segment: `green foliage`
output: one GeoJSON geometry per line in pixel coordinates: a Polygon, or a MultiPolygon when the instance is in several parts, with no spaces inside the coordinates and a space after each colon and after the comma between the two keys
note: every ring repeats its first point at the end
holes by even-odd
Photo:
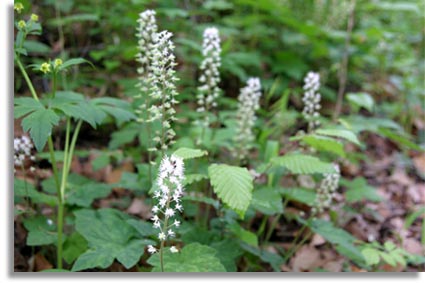
{"type": "Polygon", "coordinates": [[[348,130],[336,129],[320,129],[316,130],[316,133],[321,135],[328,136],[339,137],[347,140],[355,144],[359,145],[361,144],[356,135],[352,132],[348,130]]]}
{"type": "Polygon", "coordinates": [[[130,218],[125,214],[119,211],[112,209],[102,209],[95,211],[87,209],[75,211],[76,223],[76,229],[88,242],[89,249],[79,256],[72,267],[72,271],[78,271],[97,267],[102,268],[107,268],[116,259],[127,268],[130,268],[136,264],[144,252],[143,247],[148,244],[152,244],[152,241],[140,238],[139,234],[135,228],[126,222],[130,218]]]}
{"type": "Polygon", "coordinates": [[[403,267],[407,265],[407,258],[409,257],[408,253],[401,248],[397,247],[394,243],[390,241],[386,241],[383,246],[376,242],[366,245],[361,251],[365,259],[368,266],[376,266],[385,262],[386,263],[392,266],[396,266],[398,264],[402,265],[403,267]]]}
{"type": "Polygon", "coordinates": [[[303,141],[310,146],[318,150],[319,151],[326,151],[331,152],[340,156],[343,157],[346,155],[344,150],[343,145],[340,141],[324,136],[317,135],[311,134],[312,135],[307,135],[302,138],[303,141]]]}
{"type": "Polygon", "coordinates": [[[378,202],[382,200],[382,196],[378,195],[375,188],[368,185],[366,179],[358,177],[351,181],[343,179],[340,181],[342,186],[343,185],[348,188],[345,194],[346,201],[351,203],[360,201],[364,200],[368,200],[378,202]]]}
{"type": "MultiPolygon", "coordinates": [[[[164,253],[164,272],[225,272],[226,270],[220,261],[216,256],[218,250],[198,243],[193,243],[186,246],[178,253],[171,253],[168,248],[164,253]]],[[[149,258],[148,263],[154,267],[152,271],[157,272],[161,271],[160,264],[159,254],[157,253],[149,258]]]]}
{"type": "Polygon", "coordinates": [[[357,107],[358,108],[362,107],[366,109],[370,112],[373,112],[374,105],[374,101],[370,94],[362,92],[363,93],[348,93],[346,96],[347,100],[350,102],[353,107],[357,107]]]}
{"type": "Polygon", "coordinates": [[[197,149],[193,149],[187,148],[182,147],[175,151],[173,154],[183,159],[183,160],[196,158],[204,156],[208,154],[208,152],[204,150],[197,149]]]}
{"type": "Polygon", "coordinates": [[[208,167],[208,172],[214,191],[221,200],[231,208],[235,210],[239,214],[242,219],[252,199],[253,179],[251,175],[246,168],[244,168],[222,164],[213,164],[208,167]]]}
{"type": "Polygon", "coordinates": [[[27,245],[32,246],[37,246],[48,245],[57,243],[57,237],[55,233],[55,225],[51,222],[46,217],[42,216],[29,217],[31,218],[24,219],[23,223],[25,228],[28,232],[27,241],[27,245]]]}
{"type": "Polygon", "coordinates": [[[294,153],[285,154],[287,155],[272,158],[270,163],[274,166],[284,167],[294,174],[304,174],[327,173],[332,173],[335,169],[331,163],[327,163],[322,161],[316,157],[311,156],[302,154],[294,153]]]}
{"type": "Polygon", "coordinates": [[[59,121],[59,117],[53,110],[49,109],[42,108],[34,111],[27,116],[22,120],[22,126],[24,131],[29,132],[35,146],[38,151],[42,151],[46,143],[48,138],[52,132],[53,126],[58,125],[59,121]]]}
{"type": "Polygon", "coordinates": [[[322,236],[328,241],[336,246],[339,252],[355,261],[359,262],[363,260],[363,256],[358,248],[353,244],[357,239],[344,230],[340,228],[335,227],[332,223],[321,219],[317,219],[308,224],[311,229],[316,233],[322,236]]]}
{"type": "Polygon", "coordinates": [[[279,213],[283,213],[283,207],[281,197],[279,193],[271,188],[261,188],[263,189],[254,190],[251,204],[253,208],[261,212],[266,215],[271,215],[279,213]]]}

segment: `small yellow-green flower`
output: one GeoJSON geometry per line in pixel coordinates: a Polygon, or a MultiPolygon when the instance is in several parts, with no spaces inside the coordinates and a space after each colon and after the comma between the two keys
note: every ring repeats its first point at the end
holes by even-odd
{"type": "Polygon", "coordinates": [[[21,29],[24,29],[26,26],[26,22],[24,20],[20,20],[18,23],[18,27],[21,29]]]}
{"type": "Polygon", "coordinates": [[[39,19],[38,15],[36,14],[32,14],[30,18],[33,22],[37,22],[39,19]]]}
{"type": "Polygon", "coordinates": [[[55,59],[54,62],[54,68],[56,69],[63,64],[63,61],[62,60],[58,58],[59,59],[55,59]]]}
{"type": "Polygon", "coordinates": [[[41,63],[40,70],[40,71],[44,73],[45,74],[50,72],[51,71],[50,68],[50,63],[46,62],[45,61],[42,65],[41,63]]]}
{"type": "Polygon", "coordinates": [[[15,9],[18,13],[22,13],[21,12],[24,8],[23,4],[19,2],[15,4],[14,5],[14,11],[15,9]]]}

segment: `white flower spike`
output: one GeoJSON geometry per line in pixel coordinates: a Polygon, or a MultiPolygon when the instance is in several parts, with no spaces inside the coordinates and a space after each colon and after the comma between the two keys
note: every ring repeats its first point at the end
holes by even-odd
{"type": "Polygon", "coordinates": [[[237,114],[237,131],[235,135],[234,141],[238,146],[234,155],[241,160],[245,158],[248,153],[250,146],[251,142],[255,139],[253,131],[253,127],[256,119],[255,111],[260,108],[259,102],[261,95],[261,86],[259,78],[250,78],[247,82],[247,86],[241,89],[239,97],[238,96],[239,104],[237,114]]]}
{"type": "Polygon", "coordinates": [[[320,74],[313,72],[309,72],[304,79],[304,83],[305,83],[303,88],[305,92],[302,100],[304,103],[304,108],[302,113],[305,119],[308,123],[308,130],[309,132],[316,127],[320,125],[319,119],[320,115],[319,111],[321,107],[320,100],[321,102],[321,96],[318,92],[320,85],[320,74]]]}
{"type": "Polygon", "coordinates": [[[220,94],[221,90],[218,85],[220,82],[220,76],[219,69],[221,66],[221,60],[220,56],[221,50],[219,32],[218,28],[212,27],[204,29],[203,38],[202,53],[204,58],[200,66],[201,74],[198,80],[201,84],[198,88],[197,101],[198,105],[197,112],[205,112],[203,121],[198,121],[198,124],[202,127],[209,127],[210,122],[209,119],[208,112],[217,106],[216,101],[220,94]]]}

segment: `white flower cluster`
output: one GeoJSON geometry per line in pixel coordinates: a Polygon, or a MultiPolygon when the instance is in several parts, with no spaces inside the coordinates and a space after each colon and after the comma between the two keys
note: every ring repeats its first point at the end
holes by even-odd
{"type": "Polygon", "coordinates": [[[322,213],[326,209],[330,207],[331,203],[339,184],[340,175],[340,171],[339,166],[335,163],[335,168],[336,172],[334,173],[324,174],[324,178],[321,183],[317,193],[314,205],[312,212],[313,214],[322,213]]]}
{"type": "MultiPolygon", "coordinates": [[[[33,145],[30,139],[26,136],[22,136],[21,138],[15,138],[14,141],[14,165],[17,166],[23,166],[25,161],[27,158],[33,161],[35,160],[35,156],[33,156],[31,152],[34,146],[33,145]]],[[[36,170],[35,169],[34,167],[30,167],[31,172],[32,171],[36,170]]]]}
{"type": "Polygon", "coordinates": [[[259,101],[261,94],[261,86],[259,78],[249,78],[247,82],[247,86],[241,89],[240,94],[238,98],[239,104],[237,114],[237,131],[234,138],[235,143],[238,147],[236,154],[235,154],[237,158],[242,159],[246,156],[250,147],[250,143],[255,139],[252,129],[256,120],[255,112],[259,107],[259,101]]]}
{"type": "MultiPolygon", "coordinates": [[[[172,220],[176,215],[177,211],[182,212],[183,208],[181,204],[181,197],[183,194],[183,187],[182,183],[184,179],[184,164],[182,159],[172,154],[171,157],[165,156],[160,163],[158,179],[157,180],[158,189],[154,193],[153,199],[157,199],[159,203],[152,208],[153,217],[151,218],[154,227],[160,230],[158,237],[161,242],[165,241],[169,238],[175,236],[175,231],[171,228],[180,226],[180,221],[176,219],[172,220]]],[[[147,247],[150,253],[154,253],[158,250],[151,245],[147,247]]],[[[177,252],[176,247],[171,247],[171,251],[177,252]]]]}
{"type": "Polygon", "coordinates": [[[154,41],[151,59],[151,71],[148,76],[149,88],[149,94],[153,101],[157,101],[157,104],[152,104],[148,110],[150,118],[146,122],[161,121],[161,131],[157,131],[153,140],[156,144],[155,148],[150,148],[149,151],[154,151],[158,149],[165,150],[174,142],[175,133],[170,124],[176,120],[174,106],[179,102],[174,98],[179,94],[177,93],[175,83],[178,79],[175,75],[174,67],[176,66],[175,58],[173,51],[175,47],[171,40],[172,35],[173,34],[167,31],[163,31],[154,35],[154,41]]]}
{"type": "Polygon", "coordinates": [[[198,105],[197,112],[207,112],[203,122],[201,122],[201,127],[209,127],[209,122],[208,111],[217,106],[216,100],[220,93],[220,89],[218,85],[220,81],[220,76],[219,69],[221,65],[221,60],[220,56],[221,50],[219,32],[217,28],[213,27],[209,27],[204,30],[203,37],[202,53],[204,58],[200,66],[201,72],[199,79],[200,85],[198,88],[197,101],[198,105]]]}
{"type": "Polygon", "coordinates": [[[155,16],[156,15],[155,11],[151,10],[147,10],[139,14],[137,31],[136,36],[138,39],[138,52],[136,56],[136,61],[140,63],[141,66],[137,69],[139,76],[139,83],[138,85],[142,91],[142,92],[146,92],[148,90],[146,82],[147,77],[150,70],[150,58],[152,57],[152,53],[154,41],[154,37],[158,29],[155,16]]]}
{"type": "Polygon", "coordinates": [[[152,10],[147,10],[139,14],[138,25],[136,35],[138,39],[138,52],[136,55],[136,61],[141,64],[137,70],[139,76],[139,80],[136,86],[141,90],[134,98],[143,98],[143,102],[138,107],[135,112],[139,116],[138,121],[140,122],[144,122],[149,119],[149,114],[147,110],[150,106],[150,98],[148,94],[149,87],[148,80],[149,73],[151,72],[151,61],[154,39],[158,29],[155,16],[157,14],[152,10]]]}
{"type": "Polygon", "coordinates": [[[318,93],[320,86],[320,74],[313,72],[309,72],[304,79],[304,95],[302,100],[304,103],[303,115],[305,119],[306,119],[308,123],[308,127],[309,131],[320,125],[319,119],[320,115],[318,111],[321,107],[320,103],[321,97],[320,93],[318,93]]]}

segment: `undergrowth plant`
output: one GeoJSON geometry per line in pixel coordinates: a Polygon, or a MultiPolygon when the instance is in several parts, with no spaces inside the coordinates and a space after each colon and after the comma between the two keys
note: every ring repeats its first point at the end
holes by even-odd
{"type": "MultiPolygon", "coordinates": [[[[368,200],[381,201],[364,179],[346,180],[341,166],[356,161],[356,157],[347,148],[363,149],[365,145],[359,138],[359,133],[369,126],[351,116],[341,115],[338,121],[332,121],[320,103],[328,87],[320,74],[303,68],[292,75],[296,82],[278,95],[279,77],[271,84],[270,79],[249,67],[250,55],[228,56],[232,31],[219,28],[213,21],[195,28],[196,42],[183,37],[178,29],[162,29],[166,25],[155,18],[166,10],[136,12],[135,39],[129,57],[133,64],[135,55],[134,77],[125,82],[127,96],[108,97],[85,90],[85,94],[69,89],[70,77],[83,64],[92,66],[92,76],[101,67],[82,58],[67,58],[65,51],[59,56],[38,58],[32,54],[28,40],[34,41],[43,31],[37,15],[23,16],[23,4],[16,3],[14,56],[15,64],[25,82],[24,95],[14,99],[14,115],[26,133],[14,143],[16,173],[15,180],[15,202],[26,200],[24,211],[16,211],[28,233],[27,245],[43,247],[48,258],[56,260],[54,271],[90,271],[105,270],[117,263],[127,270],[161,272],[207,272],[281,270],[314,234],[318,234],[338,253],[354,265],[367,270],[377,270],[383,262],[405,265],[422,261],[390,243],[364,243],[340,227],[342,216],[353,208],[352,204],[366,195],[368,200]],[[118,170],[119,180],[104,182],[73,171],[73,163],[81,158],[90,160],[93,171],[130,163],[126,170],[118,170]],[[89,127],[111,132],[110,143],[102,149],[84,150],[79,144],[82,133],[92,131],[89,127]],[[188,67],[180,49],[183,44],[192,46],[198,65],[189,83],[178,80],[188,67]],[[38,176],[37,162],[47,163],[52,176],[38,176]],[[225,81],[221,73],[230,70],[241,75],[234,81],[225,81]],[[295,233],[278,234],[279,227],[300,227],[295,233]],[[301,214],[287,208],[291,203],[302,208],[301,214]],[[246,71],[239,70],[238,61],[248,61],[246,71]],[[46,87],[41,89],[35,82],[41,75],[46,87]],[[54,213],[43,215],[45,205],[54,208],[54,213]],[[335,195],[344,195],[345,202],[334,203],[335,195]],[[283,236],[290,244],[284,248],[278,243],[283,236]],[[227,85],[240,93],[224,93],[227,85]],[[140,211],[132,213],[133,200],[140,211]],[[116,196],[113,201],[102,203],[103,199],[116,196]],[[296,122],[305,130],[294,131],[296,122]],[[361,187],[362,194],[350,187],[361,187]],[[290,101],[295,101],[296,109],[290,107],[290,101]],[[31,176],[35,176],[39,182],[31,182],[31,176]]],[[[352,113],[364,108],[372,110],[374,102],[366,95],[348,94],[347,98],[352,105],[352,113]]],[[[255,45],[254,41],[236,47],[245,51],[255,45]]],[[[380,133],[395,137],[393,132],[380,129],[380,133]]],[[[179,17],[176,11],[168,11],[168,16],[179,17]]],[[[293,63],[290,56],[283,54],[284,58],[293,63]]]]}

